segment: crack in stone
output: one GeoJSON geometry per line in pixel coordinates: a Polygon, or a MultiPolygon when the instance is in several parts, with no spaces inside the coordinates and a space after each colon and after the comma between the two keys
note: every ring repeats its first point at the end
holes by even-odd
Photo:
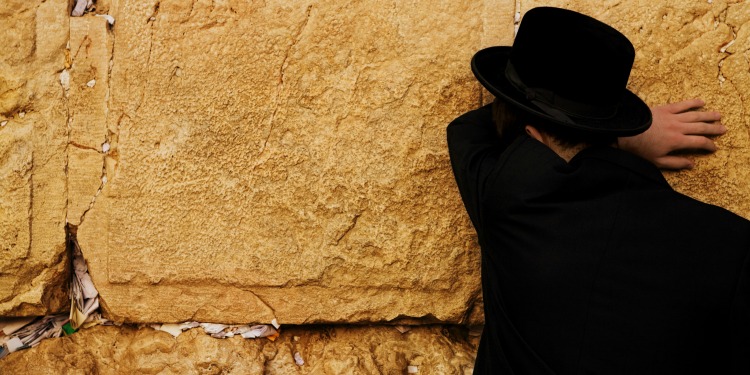
{"type": "Polygon", "coordinates": [[[727,24],[732,30],[732,40],[720,48],[719,52],[726,55],[719,60],[718,65],[718,78],[721,88],[726,80],[727,80],[722,71],[722,67],[725,59],[733,55],[733,53],[727,51],[727,47],[728,48],[735,43],[737,36],[732,25],[727,24]]]}
{"type": "Polygon", "coordinates": [[[69,141],[68,144],[69,146],[73,146],[73,147],[85,150],[92,150],[98,152],[100,152],[99,149],[95,148],[95,147],[83,145],[78,143],[74,141],[69,141]]]}
{"type": "Polygon", "coordinates": [[[338,245],[340,241],[348,235],[354,228],[357,224],[359,218],[362,214],[361,212],[354,215],[349,226],[345,229],[341,235],[339,235],[335,241],[335,245],[338,245]]]}
{"type": "Polygon", "coordinates": [[[92,41],[90,37],[87,34],[83,39],[82,43],[78,46],[78,48],[75,53],[72,57],[72,61],[75,61],[78,56],[80,52],[81,48],[85,48],[86,52],[87,55],[91,54],[89,53],[92,41]]]}
{"type": "MultiPolygon", "coordinates": [[[[65,165],[64,169],[65,177],[64,189],[65,199],[65,223],[68,224],[68,214],[70,203],[69,173],[70,163],[70,148],[72,140],[71,138],[72,134],[72,126],[71,128],[72,120],[68,97],[68,88],[61,80],[57,80],[61,84],[63,105],[64,105],[66,118],[66,136],[67,142],[65,148],[65,165]]],[[[66,48],[66,56],[69,56],[70,48],[70,27],[68,22],[68,40],[66,48]]],[[[68,71],[64,68],[60,74],[64,74],[68,71]]],[[[32,164],[33,162],[33,150],[32,152],[32,164]]],[[[30,234],[31,232],[31,223],[30,225],[30,234]]],[[[33,183],[32,185],[32,191],[33,189],[33,183]]]]}
{"type": "Polygon", "coordinates": [[[258,301],[259,301],[270,310],[275,321],[276,320],[277,320],[275,309],[272,307],[262,298],[257,294],[250,290],[244,290],[247,292],[251,294],[256,297],[258,301]]]}
{"type": "Polygon", "coordinates": [[[279,67],[277,88],[274,103],[274,109],[269,121],[269,129],[266,136],[260,151],[261,155],[265,150],[275,124],[275,120],[279,107],[279,102],[284,83],[285,69],[287,68],[289,56],[292,50],[301,40],[301,36],[309,21],[313,5],[307,7],[305,19],[303,20],[285,53],[284,57],[279,67]]]}
{"type": "Polygon", "coordinates": [[[149,17],[146,22],[147,23],[154,21],[158,15],[160,10],[160,1],[157,1],[154,6],[152,14],[149,17]]]}
{"type": "Polygon", "coordinates": [[[34,185],[33,183],[34,152],[32,149],[31,154],[31,161],[29,169],[29,199],[28,216],[29,238],[29,242],[26,251],[25,259],[28,259],[31,255],[34,237],[32,232],[33,228],[33,211],[34,185]]]}
{"type": "MultiPolygon", "coordinates": [[[[270,310],[274,320],[278,320],[275,309],[269,304],[261,297],[257,294],[251,290],[236,287],[230,284],[229,287],[237,289],[250,294],[265,307],[270,310]]],[[[203,308],[207,306],[212,306],[212,302],[206,302],[200,306],[195,309],[191,316],[187,321],[197,321],[196,317],[203,308]]],[[[253,323],[266,324],[273,324],[270,322],[255,322],[253,323]]]]}
{"type": "Polygon", "coordinates": [[[146,81],[143,88],[139,101],[133,112],[137,112],[143,104],[147,88],[150,82],[151,72],[151,65],[153,42],[154,26],[157,15],[158,17],[160,6],[160,2],[156,2],[152,15],[147,19],[146,23],[150,24],[149,33],[149,42],[148,53],[146,63],[146,81]]]}
{"type": "Polygon", "coordinates": [[[116,34],[112,27],[108,27],[108,35],[110,35],[111,39],[108,43],[109,51],[109,61],[107,75],[107,84],[105,96],[105,125],[106,129],[105,142],[112,144],[111,135],[109,129],[110,112],[112,80],[112,75],[114,64],[114,51],[116,44],[116,34]]]}
{"type": "Polygon", "coordinates": [[[190,19],[193,13],[196,1],[197,0],[192,0],[191,3],[189,13],[187,19],[190,19]]]}
{"type": "Polygon", "coordinates": [[[460,324],[468,324],[471,316],[480,306],[478,306],[478,302],[481,297],[482,290],[479,289],[473,293],[467,302],[467,307],[460,321],[460,324]]]}
{"type": "Polygon", "coordinates": [[[284,58],[279,68],[278,84],[283,86],[284,80],[285,70],[287,66],[289,56],[293,48],[300,42],[302,33],[309,22],[311,11],[313,6],[310,5],[307,7],[305,19],[301,23],[290,45],[286,50],[284,58]]]}
{"type": "MultiPolygon", "coordinates": [[[[7,86],[5,90],[0,91],[0,97],[4,96],[8,94],[19,90],[24,87],[27,83],[28,82],[24,81],[15,86],[11,87],[7,86]]],[[[17,111],[13,109],[7,112],[3,112],[2,115],[11,118],[17,111]]],[[[4,82],[5,85],[9,84],[6,82],[4,82]]]]}
{"type": "MultiPolygon", "coordinates": [[[[105,116],[104,120],[105,128],[108,129],[109,117],[109,110],[112,72],[114,63],[114,47],[115,43],[114,36],[115,35],[111,28],[107,28],[109,36],[111,31],[112,40],[107,42],[109,58],[105,96],[105,116]]],[[[96,149],[96,151],[104,155],[102,162],[101,183],[91,200],[89,206],[82,214],[79,221],[79,225],[83,222],[86,215],[93,207],[99,194],[100,194],[108,181],[107,172],[107,165],[106,160],[110,151],[96,149]]],[[[111,144],[109,131],[105,130],[104,143],[111,144]]],[[[158,12],[159,3],[156,4],[155,12],[158,12]]]]}
{"type": "MultiPolygon", "coordinates": [[[[114,33],[107,23],[107,35],[113,39],[106,41],[107,52],[109,59],[104,100],[105,108],[104,125],[105,131],[103,144],[110,144],[110,135],[108,130],[111,83],[112,72],[114,63],[114,33]]],[[[109,150],[100,149],[95,147],[82,145],[70,139],[70,133],[67,138],[69,138],[68,146],[73,146],[80,149],[92,150],[104,155],[102,159],[102,167],[100,179],[101,183],[92,197],[88,207],[84,211],[81,215],[78,221],[78,225],[83,223],[86,215],[93,207],[97,198],[103,189],[108,180],[106,168],[109,150]]],[[[88,55],[92,40],[87,34],[72,59],[74,61],[84,43],[88,55]]],[[[155,7],[155,14],[158,14],[159,4],[158,2],[155,7]]],[[[149,62],[151,54],[151,46],[149,49],[149,62]]],[[[67,221],[67,208],[66,210],[66,223],[67,221]]]]}
{"type": "Polygon", "coordinates": [[[79,221],[78,220],[79,225],[83,223],[86,215],[93,207],[95,203],[97,198],[102,191],[107,182],[106,166],[106,162],[103,162],[101,178],[101,183],[96,192],[92,198],[87,209],[81,214],[79,221]]]}

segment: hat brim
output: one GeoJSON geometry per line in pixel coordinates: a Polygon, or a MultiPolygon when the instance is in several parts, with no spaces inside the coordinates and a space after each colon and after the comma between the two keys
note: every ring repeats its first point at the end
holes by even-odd
{"type": "Polygon", "coordinates": [[[481,84],[492,94],[503,99],[522,110],[528,112],[545,120],[570,128],[592,133],[616,136],[632,136],[643,132],[648,129],[652,121],[651,111],[648,106],[637,96],[628,90],[624,90],[622,100],[615,115],[606,119],[599,119],[575,116],[569,114],[569,119],[559,119],[548,114],[528,100],[525,95],[514,87],[505,76],[505,72],[512,48],[508,46],[496,46],[481,50],[474,55],[471,62],[472,71],[481,84]]]}

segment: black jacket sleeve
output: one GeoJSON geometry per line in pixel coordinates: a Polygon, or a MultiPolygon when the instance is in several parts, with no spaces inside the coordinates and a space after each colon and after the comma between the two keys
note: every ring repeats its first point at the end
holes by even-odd
{"type": "Polygon", "coordinates": [[[492,116],[492,105],[488,105],[466,113],[456,119],[447,128],[447,139],[452,168],[463,201],[475,229],[479,229],[479,205],[484,186],[503,150],[496,132],[492,116]]]}

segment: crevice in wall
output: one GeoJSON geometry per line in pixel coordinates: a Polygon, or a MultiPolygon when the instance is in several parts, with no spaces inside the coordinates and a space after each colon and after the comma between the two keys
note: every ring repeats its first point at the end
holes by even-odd
{"type": "MultiPolygon", "coordinates": [[[[482,291],[483,290],[479,289],[473,293],[467,302],[467,307],[459,323],[461,325],[467,325],[471,323],[471,317],[479,310],[483,309],[482,298],[482,291]]],[[[483,313],[483,311],[479,311],[479,312],[483,313]]]]}
{"type": "Polygon", "coordinates": [[[63,105],[65,110],[66,122],[66,130],[65,132],[67,141],[64,149],[65,155],[65,166],[64,170],[65,176],[64,190],[65,198],[65,223],[68,223],[68,209],[70,205],[69,188],[70,147],[72,146],[72,118],[70,110],[69,101],[70,75],[69,70],[72,65],[70,55],[70,25],[68,22],[68,41],[66,46],[65,55],[66,56],[64,69],[59,73],[59,84],[61,85],[63,105]]]}
{"type": "Polygon", "coordinates": [[[77,243],[75,226],[65,225],[65,251],[61,252],[56,262],[64,263],[63,279],[59,281],[61,285],[51,286],[44,291],[45,297],[58,293],[66,295],[71,304],[69,308],[70,312],[41,316],[19,317],[25,321],[19,323],[12,331],[6,331],[7,338],[0,343],[0,359],[15,351],[35,347],[44,339],[60,337],[66,334],[72,334],[80,327],[88,327],[102,322],[98,302],[98,294],[91,283],[88,289],[97,294],[93,297],[87,293],[85,302],[95,302],[85,305],[90,307],[90,312],[81,315],[79,305],[83,298],[79,274],[83,271],[90,282],[84,261],[77,243]]]}
{"type": "Polygon", "coordinates": [[[77,239],[77,234],[78,226],[71,224],[67,224],[65,228],[66,230],[66,248],[70,270],[69,276],[66,284],[71,304],[70,318],[72,322],[72,328],[76,329],[102,323],[101,310],[100,306],[105,304],[94,285],[88,273],[88,265],[77,239]],[[89,306],[94,306],[87,311],[84,308],[89,306]],[[90,325],[83,324],[90,321],[90,325]]]}
{"type": "MultiPolygon", "coordinates": [[[[104,188],[108,181],[107,160],[117,154],[111,150],[114,138],[116,139],[118,134],[114,133],[109,130],[110,113],[112,80],[112,74],[114,62],[115,33],[113,29],[114,25],[110,23],[107,30],[108,39],[107,44],[109,60],[107,74],[105,96],[104,100],[105,104],[104,129],[104,141],[101,145],[101,150],[96,150],[103,154],[101,176],[101,184],[92,198],[89,206],[81,216],[79,223],[83,223],[85,216],[93,207],[97,198],[104,188]]],[[[157,7],[156,11],[158,11],[158,2],[157,7]]]]}
{"type": "MultiPolygon", "coordinates": [[[[29,243],[26,252],[26,259],[30,256],[34,243],[33,221],[34,215],[33,209],[34,199],[34,178],[33,180],[34,172],[34,155],[33,150],[31,154],[31,159],[29,169],[29,176],[28,180],[29,186],[29,194],[28,217],[29,243]]],[[[67,151],[66,153],[66,170],[67,168],[67,151]]],[[[67,182],[65,188],[67,198],[67,182]]],[[[66,202],[66,214],[67,212],[67,200],[66,202]]]]}
{"type": "MultiPolygon", "coordinates": [[[[80,185],[71,184],[70,178],[80,180],[81,170],[76,168],[85,167],[85,163],[69,165],[72,175],[66,175],[68,189],[66,195],[67,203],[66,222],[72,225],[80,225],[88,212],[92,209],[98,196],[107,182],[107,160],[115,152],[110,152],[112,133],[108,128],[114,43],[114,18],[108,14],[95,14],[93,11],[82,16],[82,20],[87,19],[88,28],[71,28],[76,35],[69,35],[68,50],[66,56],[66,65],[73,73],[74,88],[79,88],[72,94],[78,99],[95,100],[93,113],[89,113],[85,105],[81,108],[71,108],[68,103],[68,140],[66,157],[70,160],[72,148],[87,152],[93,151],[101,155],[101,169],[98,186],[89,185],[87,190],[81,190],[80,185]],[[90,89],[97,85],[105,85],[104,91],[100,91],[92,98],[80,90],[88,90],[83,86],[84,74],[91,75],[84,80],[91,79],[85,84],[90,89]],[[103,114],[94,117],[95,123],[91,123],[90,115],[100,113],[103,103],[103,114]],[[75,51],[70,51],[71,40],[75,43],[80,42],[75,51]],[[94,21],[95,17],[100,17],[106,20],[104,24],[94,21]],[[80,203],[87,204],[88,194],[92,195],[83,212],[80,203]],[[77,139],[77,134],[84,133],[83,138],[77,139]],[[87,30],[88,34],[80,35],[83,30],[87,30]],[[102,39],[102,30],[106,36],[102,39]],[[97,29],[105,26],[105,30],[97,29]],[[95,56],[100,58],[95,61],[95,56]],[[101,57],[108,60],[102,61],[101,57]],[[96,186],[96,191],[91,190],[96,186]],[[99,110],[94,109],[98,105],[99,110]]],[[[96,169],[92,169],[85,178],[92,178],[96,169]]],[[[78,150],[78,154],[73,154],[72,162],[77,163],[76,155],[82,155],[78,150]]],[[[74,106],[81,104],[73,100],[74,106]]]]}

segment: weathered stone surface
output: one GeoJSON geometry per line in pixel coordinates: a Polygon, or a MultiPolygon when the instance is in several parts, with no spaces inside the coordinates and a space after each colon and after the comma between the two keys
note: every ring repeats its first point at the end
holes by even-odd
{"type": "Polygon", "coordinates": [[[457,195],[447,159],[444,127],[458,114],[479,104],[480,91],[467,66],[472,53],[480,46],[483,3],[396,3],[385,6],[380,2],[221,2],[133,1],[114,2],[109,10],[116,20],[108,122],[113,150],[108,156],[107,181],[77,234],[108,315],[116,320],[145,321],[219,320],[229,322],[267,322],[275,316],[282,323],[382,321],[405,318],[462,322],[479,293],[478,258],[472,230],[457,195]]]}
{"type": "Polygon", "coordinates": [[[367,2],[259,2],[99,1],[98,12],[110,12],[117,20],[113,30],[93,14],[70,20],[67,0],[41,2],[10,1],[0,5],[0,40],[8,47],[0,64],[0,123],[0,184],[0,315],[41,314],[64,307],[64,219],[79,227],[80,241],[109,316],[117,320],[163,322],[193,319],[230,322],[359,322],[408,319],[479,322],[478,248],[451,177],[444,141],[444,125],[456,115],[489,99],[470,74],[467,61],[479,47],[511,44],[514,13],[543,5],[570,7],[601,19],[629,35],[638,52],[630,86],[652,105],[699,96],[724,114],[730,133],[718,138],[719,153],[699,158],[696,170],[667,176],[677,190],[750,218],[748,151],[750,5],[743,1],[683,2],[673,1],[491,0],[469,3],[419,4],[367,2]]]}
{"type": "Polygon", "coordinates": [[[70,134],[71,144],[75,147],[100,151],[107,135],[106,124],[106,117],[108,113],[109,76],[112,42],[107,22],[103,17],[88,16],[86,17],[71,17],[70,22],[70,52],[71,66],[70,70],[71,82],[69,95],[70,119],[70,134]]]}
{"type": "Polygon", "coordinates": [[[368,327],[315,327],[283,329],[280,337],[274,342],[264,339],[244,339],[237,337],[215,340],[198,329],[189,330],[175,339],[167,333],[146,328],[139,330],[127,327],[104,327],[100,326],[58,339],[45,340],[38,347],[14,353],[0,362],[0,373],[61,374],[119,374],[128,373],[151,374],[195,374],[199,373],[246,374],[406,374],[408,366],[417,366],[419,374],[472,374],[476,340],[467,340],[465,332],[454,328],[430,327],[416,327],[403,335],[391,327],[382,326],[368,327]],[[297,366],[293,357],[296,352],[300,353],[305,365],[297,366]]]}
{"type": "Polygon", "coordinates": [[[0,67],[0,316],[27,315],[40,315],[64,310],[68,300],[65,292],[66,270],[65,244],[66,164],[66,125],[67,117],[64,93],[58,77],[65,66],[65,49],[68,38],[67,0],[49,0],[45,2],[33,1],[5,1],[0,4],[0,45],[4,46],[0,67]]]}
{"type": "Polygon", "coordinates": [[[109,135],[107,131],[107,123],[109,95],[109,73],[112,50],[112,37],[106,20],[101,17],[87,16],[70,18],[70,86],[68,94],[69,116],[69,140],[67,172],[68,192],[67,219],[69,223],[77,226],[93,203],[101,188],[104,175],[105,147],[109,147],[109,135]]]}
{"type": "Polygon", "coordinates": [[[750,116],[750,52],[750,6],[747,2],[721,0],[688,2],[672,0],[651,1],[643,0],[626,2],[616,1],[594,2],[579,0],[522,0],[520,9],[524,13],[533,7],[546,5],[567,8],[588,14],[613,26],[626,35],[634,43],[637,53],[634,69],[630,81],[630,88],[652,106],[697,97],[706,100],[707,109],[720,111],[723,115],[722,121],[729,129],[727,134],[717,139],[718,153],[706,156],[696,156],[696,168],[691,171],[666,174],[670,184],[677,190],[700,200],[724,207],[746,218],[750,218],[750,116]]]}

